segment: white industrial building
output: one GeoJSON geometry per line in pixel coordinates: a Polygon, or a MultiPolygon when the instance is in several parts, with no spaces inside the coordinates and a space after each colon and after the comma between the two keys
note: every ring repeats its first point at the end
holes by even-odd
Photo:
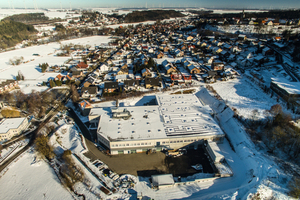
{"type": "Polygon", "coordinates": [[[7,119],[3,119],[0,123],[0,142],[4,142],[10,139],[15,136],[19,135],[23,132],[22,131],[26,129],[28,125],[28,119],[26,118],[9,118],[7,119]]]}
{"type": "Polygon", "coordinates": [[[99,108],[93,111],[93,118],[98,119],[95,113],[99,113],[99,121],[97,131],[98,141],[104,145],[109,149],[111,154],[123,154],[144,152],[150,149],[155,149],[159,151],[163,149],[177,149],[183,147],[196,145],[205,140],[210,140],[218,142],[222,142],[225,135],[210,114],[213,112],[209,106],[204,106],[194,94],[181,94],[179,95],[156,95],[156,100],[158,105],[150,106],[139,106],[103,108],[99,108]]]}

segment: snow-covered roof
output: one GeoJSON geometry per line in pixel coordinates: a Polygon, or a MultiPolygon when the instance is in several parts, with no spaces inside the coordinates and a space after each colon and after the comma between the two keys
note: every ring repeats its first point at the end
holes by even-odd
{"type": "Polygon", "coordinates": [[[3,119],[0,123],[0,127],[1,133],[6,133],[11,129],[17,129],[23,122],[26,118],[11,118],[7,119],[3,119]]]}
{"type": "Polygon", "coordinates": [[[153,187],[154,186],[169,185],[174,185],[175,181],[174,183],[173,175],[171,174],[163,174],[159,175],[153,175],[151,176],[152,180],[153,187]]]}
{"type": "Polygon", "coordinates": [[[224,134],[220,128],[211,116],[212,111],[209,106],[203,106],[197,97],[192,94],[187,94],[183,95],[157,95],[156,98],[158,105],[152,106],[139,106],[123,107],[121,108],[128,110],[131,116],[127,119],[117,119],[112,117],[111,111],[103,112],[99,121],[99,132],[97,132],[111,141],[154,139],[176,137],[184,135],[188,137],[191,136],[218,135],[222,135],[224,134]]]}
{"type": "Polygon", "coordinates": [[[217,142],[209,141],[208,144],[210,147],[215,157],[214,160],[214,162],[219,162],[224,159],[224,156],[221,154],[220,153],[221,151],[216,143],[217,142]]]}

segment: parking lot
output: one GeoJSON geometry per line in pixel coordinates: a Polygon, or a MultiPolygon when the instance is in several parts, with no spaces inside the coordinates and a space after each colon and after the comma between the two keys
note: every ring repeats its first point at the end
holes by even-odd
{"type": "Polygon", "coordinates": [[[94,144],[88,140],[86,140],[87,145],[90,151],[84,154],[93,161],[94,160],[98,159],[105,163],[111,170],[119,174],[129,174],[143,176],[148,177],[154,174],[160,174],[171,173],[175,176],[188,176],[200,172],[191,167],[192,165],[201,164],[203,167],[203,173],[213,173],[213,170],[210,165],[208,159],[206,155],[204,155],[204,151],[201,147],[196,150],[193,149],[187,150],[187,154],[177,157],[167,157],[164,153],[160,152],[154,153],[148,155],[145,153],[136,154],[118,155],[109,156],[98,150],[94,144]]]}

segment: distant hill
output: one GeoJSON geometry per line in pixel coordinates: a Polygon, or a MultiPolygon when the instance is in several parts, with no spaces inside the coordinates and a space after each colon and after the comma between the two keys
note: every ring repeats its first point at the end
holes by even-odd
{"type": "Polygon", "coordinates": [[[19,22],[11,21],[7,20],[3,20],[1,21],[0,22],[0,48],[5,49],[9,47],[12,47],[24,40],[29,39],[30,35],[36,32],[36,31],[32,25],[27,25],[23,23],[19,22]]]}
{"type": "Polygon", "coordinates": [[[34,25],[35,24],[48,23],[60,21],[62,20],[60,18],[50,19],[43,13],[27,13],[25,14],[18,14],[6,17],[7,18],[2,19],[2,21],[6,21],[8,20],[17,22],[21,22],[26,24],[30,24],[34,25]]]}
{"type": "Polygon", "coordinates": [[[138,22],[149,21],[149,20],[153,21],[166,19],[178,17],[182,17],[186,16],[184,15],[180,12],[173,10],[149,10],[147,11],[133,11],[132,13],[128,13],[125,18],[125,22],[130,23],[134,22],[138,22]]]}
{"type": "MultiPolygon", "coordinates": [[[[261,18],[288,19],[299,19],[300,17],[300,11],[299,9],[297,10],[272,10],[264,12],[245,12],[245,17],[248,18],[261,18]]],[[[194,13],[199,15],[199,17],[208,18],[237,18],[241,17],[241,13],[243,12],[237,13],[231,13],[215,14],[211,12],[207,12],[197,11],[191,10],[190,12],[194,13]]]]}

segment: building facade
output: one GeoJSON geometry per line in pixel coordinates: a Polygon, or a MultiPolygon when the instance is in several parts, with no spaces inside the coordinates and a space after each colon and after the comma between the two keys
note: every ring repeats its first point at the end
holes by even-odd
{"type": "Polygon", "coordinates": [[[25,130],[28,126],[28,119],[26,118],[10,118],[8,119],[3,119],[0,123],[0,142],[4,142],[10,140],[12,137],[20,135],[24,129],[25,130]]]}
{"type": "Polygon", "coordinates": [[[164,149],[178,149],[184,147],[190,147],[192,148],[205,140],[210,140],[218,142],[222,142],[224,138],[224,134],[218,125],[211,116],[212,110],[207,106],[202,105],[198,98],[194,95],[188,94],[182,95],[158,95],[154,98],[158,105],[148,106],[137,106],[103,109],[99,118],[97,133],[98,141],[108,149],[112,155],[119,154],[139,153],[144,152],[150,149],[160,151],[164,149]]]}

